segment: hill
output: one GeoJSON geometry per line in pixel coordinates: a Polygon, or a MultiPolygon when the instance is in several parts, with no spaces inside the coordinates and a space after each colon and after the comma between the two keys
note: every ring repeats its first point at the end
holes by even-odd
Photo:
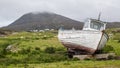
{"type": "Polygon", "coordinates": [[[83,25],[83,23],[78,21],[73,20],[69,18],[65,17],[64,16],[53,13],[45,12],[41,12],[43,13],[28,13],[24,15],[15,21],[11,24],[6,27],[3,28],[13,30],[19,31],[26,30],[24,31],[29,30],[33,30],[40,29],[38,30],[45,29],[59,29],[61,26],[67,29],[69,29],[73,27],[75,27],[77,29],[81,29],[83,25]]]}
{"type": "Polygon", "coordinates": [[[110,22],[107,24],[107,28],[120,28],[120,22],[110,22]]]}
{"type": "MultiPolygon", "coordinates": [[[[25,14],[11,24],[5,27],[2,28],[4,29],[18,31],[22,31],[37,30],[50,29],[54,29],[56,30],[60,28],[61,26],[66,29],[71,29],[73,27],[77,29],[82,29],[83,25],[83,23],[78,21],[74,20],[71,19],[58,14],[48,12],[34,13],[33,12],[25,14]]],[[[108,28],[119,28],[120,26],[120,22],[108,22],[107,27],[108,28]]]]}

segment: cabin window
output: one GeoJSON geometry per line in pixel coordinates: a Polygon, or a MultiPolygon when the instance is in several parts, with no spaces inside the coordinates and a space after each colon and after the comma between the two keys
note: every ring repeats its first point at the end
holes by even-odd
{"type": "Polygon", "coordinates": [[[103,30],[104,24],[98,22],[94,22],[94,21],[90,23],[90,28],[99,30],[103,30]]]}
{"type": "Polygon", "coordinates": [[[89,25],[89,20],[85,20],[84,28],[88,28],[89,27],[88,23],[89,25]]]}

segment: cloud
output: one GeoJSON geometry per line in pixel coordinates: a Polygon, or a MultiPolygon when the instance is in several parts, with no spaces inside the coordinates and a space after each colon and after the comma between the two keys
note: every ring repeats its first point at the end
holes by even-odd
{"type": "Polygon", "coordinates": [[[47,11],[53,12],[70,18],[80,21],[82,21],[86,18],[90,18],[89,17],[93,18],[97,18],[99,12],[102,12],[102,20],[109,21],[120,21],[119,19],[120,17],[119,11],[120,13],[120,7],[119,9],[120,3],[119,5],[120,1],[118,0],[0,0],[0,9],[1,7],[0,14],[0,26],[4,26],[9,24],[16,20],[17,19],[24,14],[29,12],[33,12],[38,11],[38,12],[47,11]]]}

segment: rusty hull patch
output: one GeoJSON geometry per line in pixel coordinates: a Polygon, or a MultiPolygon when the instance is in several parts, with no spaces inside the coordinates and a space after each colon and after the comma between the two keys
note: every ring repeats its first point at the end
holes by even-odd
{"type": "Polygon", "coordinates": [[[75,49],[83,50],[89,53],[90,54],[94,54],[96,50],[91,48],[90,48],[80,45],[67,42],[61,42],[64,46],[68,48],[75,49]]]}

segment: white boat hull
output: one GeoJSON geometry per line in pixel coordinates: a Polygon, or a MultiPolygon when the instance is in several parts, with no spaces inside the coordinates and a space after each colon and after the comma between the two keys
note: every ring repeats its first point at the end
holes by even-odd
{"type": "Polygon", "coordinates": [[[61,42],[64,46],[68,48],[75,49],[83,50],[91,54],[95,54],[93,53],[97,50],[101,50],[105,45],[108,39],[108,37],[106,33],[100,31],[96,31],[84,30],[59,30],[59,32],[58,37],[61,42]]]}

